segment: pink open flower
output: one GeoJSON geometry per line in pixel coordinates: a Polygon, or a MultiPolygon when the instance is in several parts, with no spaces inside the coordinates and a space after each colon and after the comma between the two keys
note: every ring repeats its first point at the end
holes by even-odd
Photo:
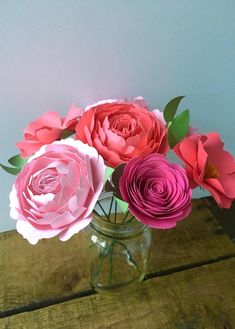
{"type": "Polygon", "coordinates": [[[40,238],[48,238],[59,235],[60,240],[64,241],[69,239],[73,235],[88,225],[92,218],[92,212],[103,187],[104,171],[105,166],[102,157],[98,155],[96,149],[73,139],[70,138],[65,140],[55,142],[49,145],[45,145],[37,152],[30,159],[18,175],[13,186],[10,196],[11,217],[17,220],[17,231],[21,234],[32,244],[36,244],[40,238]]]}
{"type": "Polygon", "coordinates": [[[226,208],[230,208],[231,204],[235,198],[235,160],[231,154],[223,149],[224,144],[221,140],[219,134],[213,132],[203,135],[197,134],[187,137],[174,147],[174,151],[179,158],[184,162],[185,168],[192,187],[200,186],[210,192],[220,207],[226,208]]]}
{"type": "Polygon", "coordinates": [[[129,209],[133,215],[142,222],[150,227],[162,229],[168,229],[174,227],[178,221],[188,216],[191,210],[191,199],[192,193],[185,170],[177,164],[173,164],[168,161],[165,156],[156,153],[148,155],[144,158],[136,158],[130,161],[125,167],[122,175],[120,179],[119,187],[123,200],[129,204],[129,209]]]}
{"type": "Polygon", "coordinates": [[[131,159],[139,156],[143,157],[151,153],[156,152],[165,154],[168,148],[165,123],[161,112],[157,110],[149,112],[143,98],[139,97],[133,100],[106,100],[87,107],[76,127],[76,138],[96,148],[99,153],[104,158],[105,162],[108,166],[115,167],[120,164],[128,162],[131,159]]]}
{"type": "Polygon", "coordinates": [[[24,140],[16,144],[20,150],[20,154],[23,158],[28,157],[33,154],[40,149],[41,146],[48,144],[60,139],[61,133],[65,130],[69,130],[74,131],[77,123],[82,113],[82,109],[72,105],[66,117],[62,118],[57,112],[47,112],[29,124],[27,128],[24,129],[24,140]]]}

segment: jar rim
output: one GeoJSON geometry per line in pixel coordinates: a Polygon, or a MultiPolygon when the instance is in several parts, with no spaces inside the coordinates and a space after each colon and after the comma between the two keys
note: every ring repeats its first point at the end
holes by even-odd
{"type": "MultiPolygon", "coordinates": [[[[122,239],[126,239],[140,234],[149,228],[149,227],[140,221],[133,215],[133,220],[124,222],[116,222],[116,213],[119,217],[121,213],[125,218],[125,214],[122,213],[122,209],[120,207],[118,213],[115,212],[115,221],[109,221],[111,208],[107,214],[103,208],[105,204],[109,204],[113,203],[113,192],[102,191],[99,197],[98,202],[99,207],[103,210],[103,214],[99,214],[98,209],[93,212],[93,218],[90,224],[96,231],[107,236],[114,238],[122,239]],[[108,220],[105,220],[105,215],[108,220]]],[[[128,218],[128,214],[127,216],[126,218],[128,218]]]]}
{"type": "Polygon", "coordinates": [[[97,231],[99,233],[112,238],[125,239],[131,238],[140,234],[141,234],[149,228],[147,225],[143,224],[136,219],[136,220],[130,223],[113,223],[103,220],[105,219],[100,218],[94,214],[93,213],[93,218],[91,222],[90,223],[91,227],[97,231]]]}

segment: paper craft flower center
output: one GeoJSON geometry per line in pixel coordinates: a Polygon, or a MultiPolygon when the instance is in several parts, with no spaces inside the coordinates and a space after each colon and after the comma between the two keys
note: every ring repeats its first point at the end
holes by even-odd
{"type": "Polygon", "coordinates": [[[205,174],[205,178],[219,178],[220,176],[218,169],[209,161],[208,160],[206,167],[205,174]]]}
{"type": "Polygon", "coordinates": [[[119,135],[123,136],[129,136],[135,129],[137,125],[136,120],[132,118],[129,116],[124,115],[124,117],[120,117],[116,118],[114,117],[112,121],[111,119],[111,130],[119,135]],[[126,116],[126,119],[125,117],[126,116]]]}
{"type": "Polygon", "coordinates": [[[42,193],[49,193],[55,191],[59,183],[59,176],[57,170],[53,168],[49,168],[40,172],[33,180],[32,185],[35,191],[35,192],[42,193]]]}

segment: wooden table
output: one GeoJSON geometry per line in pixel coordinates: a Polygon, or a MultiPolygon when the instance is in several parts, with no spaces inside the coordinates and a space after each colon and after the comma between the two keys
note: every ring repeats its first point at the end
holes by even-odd
{"type": "Polygon", "coordinates": [[[13,329],[46,329],[50,328],[83,329],[124,328],[157,329],[230,329],[235,328],[235,245],[220,224],[216,217],[225,219],[226,224],[228,218],[235,228],[234,210],[229,212],[220,211],[209,199],[193,200],[193,210],[188,219],[179,223],[175,229],[162,231],[156,229],[153,234],[153,241],[150,260],[149,272],[139,289],[134,293],[117,297],[105,296],[97,294],[90,288],[87,268],[80,234],[76,235],[67,242],[60,242],[57,238],[41,241],[35,246],[31,246],[14,231],[7,232],[0,234],[0,255],[1,259],[0,278],[0,328],[13,329]]]}

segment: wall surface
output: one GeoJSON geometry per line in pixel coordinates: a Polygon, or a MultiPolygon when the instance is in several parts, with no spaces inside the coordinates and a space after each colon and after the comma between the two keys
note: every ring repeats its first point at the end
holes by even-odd
{"type": "MultiPolygon", "coordinates": [[[[182,105],[191,109],[191,123],[204,131],[219,131],[230,152],[235,150],[234,128],[235,122],[235,4],[235,0],[121,0],[117,1],[113,0],[42,0],[38,1],[24,0],[14,1],[0,0],[0,137],[1,143],[0,162],[4,162],[12,155],[17,153],[15,142],[21,140],[23,128],[37,116],[50,109],[58,110],[63,115],[72,102],[83,105],[105,98],[143,95],[153,107],[162,108],[169,99],[177,95],[187,95],[182,105]]],[[[0,171],[0,231],[9,230],[15,227],[15,221],[9,218],[8,197],[14,177],[0,171]]]]}

